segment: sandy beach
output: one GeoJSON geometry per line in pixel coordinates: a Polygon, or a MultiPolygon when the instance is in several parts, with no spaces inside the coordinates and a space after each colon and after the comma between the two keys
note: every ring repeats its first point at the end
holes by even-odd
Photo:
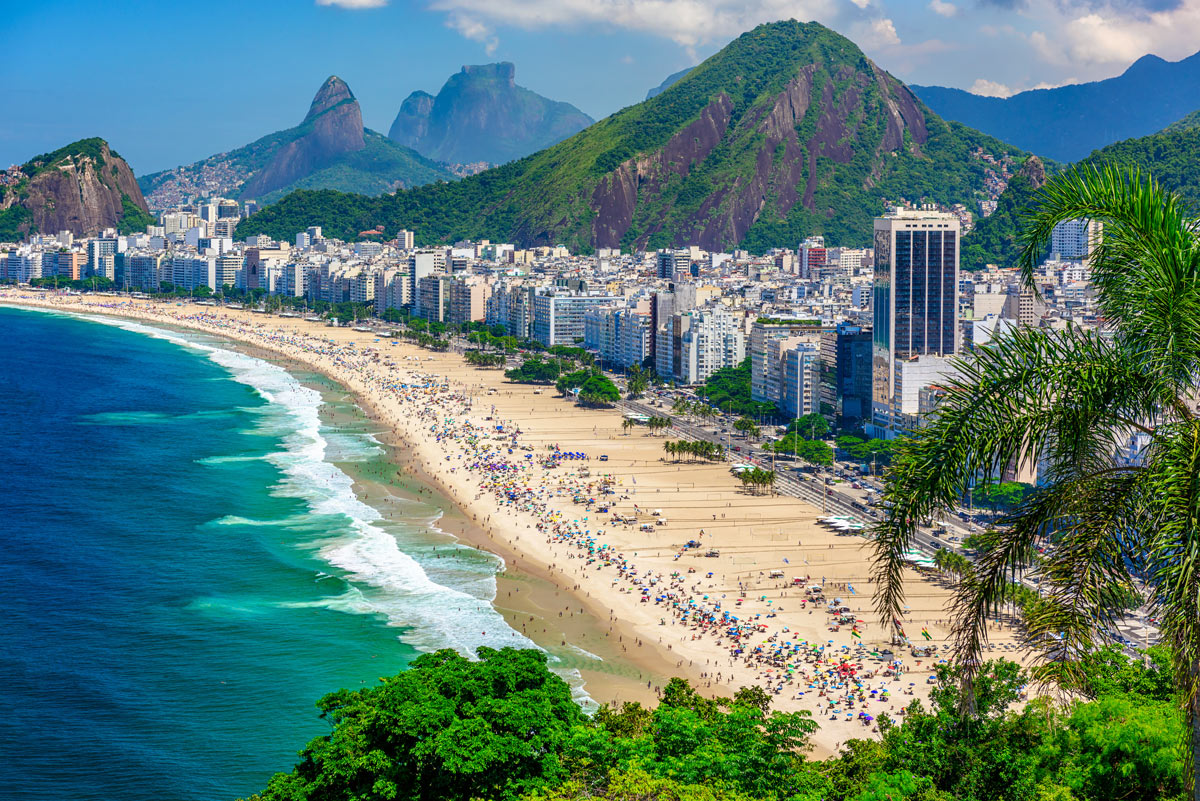
{"type": "MultiPolygon", "coordinates": [[[[548,388],[509,384],[500,370],[471,368],[457,353],[438,354],[395,340],[303,320],[208,307],[31,292],[0,288],[0,303],[120,316],[195,329],[241,342],[307,366],[346,386],[408,452],[398,467],[431,484],[454,505],[440,525],[469,544],[498,554],[508,564],[495,602],[513,627],[540,644],[557,637],[604,660],[582,671],[590,693],[597,701],[650,700],[667,676],[682,675],[705,693],[730,695],[742,686],[760,685],[772,693],[775,709],[811,711],[821,727],[813,739],[817,756],[832,753],[847,739],[872,736],[874,715],[895,715],[915,697],[924,698],[938,655],[917,660],[907,648],[893,647],[873,611],[869,542],[858,536],[839,534],[817,524],[820,511],[792,497],[746,494],[724,463],[677,463],[663,451],[663,442],[676,434],[652,435],[642,426],[625,433],[620,411],[581,409],[548,388]],[[836,599],[844,624],[826,611],[836,599]]],[[[945,586],[911,570],[905,630],[916,644],[945,645],[945,586]]],[[[993,655],[1017,656],[1007,624],[992,633],[993,655]]]]}

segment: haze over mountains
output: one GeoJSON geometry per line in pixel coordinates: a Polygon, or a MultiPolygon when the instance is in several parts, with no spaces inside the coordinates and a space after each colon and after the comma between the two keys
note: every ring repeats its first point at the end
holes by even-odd
{"type": "Polygon", "coordinates": [[[1152,54],[1140,58],[1121,75],[1102,81],[1022,92],[1007,98],[986,97],[951,88],[914,85],[910,87],[930,108],[943,117],[966,124],[1032,152],[1060,161],[1078,161],[1093,151],[1122,140],[1152,134],[1200,108],[1200,52],[1177,62],[1168,62],[1152,54]]]}
{"type": "Polygon", "coordinates": [[[346,82],[333,75],[321,85],[299,126],[270,134],[246,146],[177,168],[140,177],[138,182],[153,207],[165,207],[192,196],[221,196],[270,202],[295,189],[329,188],[373,194],[455,178],[447,169],[363,126],[361,108],[346,82]]]}
{"type": "Polygon", "coordinates": [[[244,221],[238,235],[260,232],[286,237],[308,224],[323,224],[328,235],[345,236],[382,224],[389,236],[403,226],[427,241],[479,236],[526,245],[562,243],[579,250],[696,244],[715,251],[740,246],[760,250],[822,232],[834,243],[859,243],[887,202],[921,199],[976,208],[988,196],[987,177],[994,161],[1021,159],[1021,150],[932,113],[900,82],[873,63],[853,42],[817,23],[788,21],[764,25],[744,34],[654,98],[622,110],[550,148],[456,183],[421,187],[378,199],[312,191],[298,193],[244,221]]]}
{"type": "Polygon", "coordinates": [[[391,139],[434,160],[454,164],[481,162],[498,164],[522,157],[552,145],[592,124],[594,120],[571,104],[548,99],[515,83],[515,66],[509,62],[466,66],[449,78],[436,96],[416,90],[403,103],[388,135],[391,139]]]}

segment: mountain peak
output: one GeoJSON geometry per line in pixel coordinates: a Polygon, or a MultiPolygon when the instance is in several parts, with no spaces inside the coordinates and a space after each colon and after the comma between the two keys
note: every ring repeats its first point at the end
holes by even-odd
{"type": "Polygon", "coordinates": [[[499,62],[480,65],[464,65],[461,70],[461,75],[488,80],[495,80],[504,82],[509,86],[515,86],[515,65],[511,62],[499,62]]]}
{"type": "Polygon", "coordinates": [[[346,83],[340,78],[336,76],[330,76],[322,85],[314,97],[304,122],[308,122],[339,104],[347,101],[356,102],[355,97],[346,83]]]}
{"type": "Polygon", "coordinates": [[[465,65],[448,79],[435,97],[418,90],[405,99],[389,131],[390,138],[421,153],[430,159],[451,163],[504,163],[557,143],[591,124],[591,118],[570,104],[551,100],[515,84],[515,66],[511,61],[478,65],[465,65]]]}

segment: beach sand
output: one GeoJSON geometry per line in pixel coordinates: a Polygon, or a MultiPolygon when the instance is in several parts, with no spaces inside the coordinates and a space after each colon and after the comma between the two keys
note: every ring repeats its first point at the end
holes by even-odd
{"type": "MultiPolygon", "coordinates": [[[[544,646],[560,641],[601,658],[577,664],[595,701],[651,701],[668,676],[683,676],[704,693],[730,695],[743,686],[759,685],[771,690],[777,710],[810,710],[821,727],[813,739],[815,756],[829,755],[848,739],[872,736],[874,727],[859,715],[896,714],[915,698],[926,698],[938,656],[917,660],[899,646],[888,660],[869,655],[886,647],[889,634],[873,613],[870,544],[861,537],[836,533],[818,525],[819,510],[793,497],[746,494],[724,463],[676,463],[662,450],[665,439],[639,427],[624,433],[620,411],[577,407],[548,388],[509,384],[500,370],[472,368],[455,353],[435,354],[412,345],[343,328],[241,311],[95,296],[86,298],[3,289],[0,302],[88,313],[114,314],[205,331],[283,356],[342,383],[392,433],[406,455],[398,469],[436,488],[449,505],[439,525],[472,546],[494,552],[507,562],[495,602],[512,627],[544,646]],[[824,584],[826,599],[840,598],[858,622],[833,629],[825,603],[806,602],[804,586],[824,584]],[[554,448],[589,456],[542,468],[554,448]],[[634,526],[611,523],[612,513],[639,518],[634,526]],[[606,513],[573,501],[593,497],[606,513]],[[477,466],[481,463],[512,465],[511,472],[477,466]],[[682,548],[691,539],[701,547],[682,548]]],[[[905,631],[920,645],[922,628],[945,651],[947,585],[909,570],[905,631]]],[[[1008,624],[992,630],[993,656],[1018,657],[1008,624]]]]}

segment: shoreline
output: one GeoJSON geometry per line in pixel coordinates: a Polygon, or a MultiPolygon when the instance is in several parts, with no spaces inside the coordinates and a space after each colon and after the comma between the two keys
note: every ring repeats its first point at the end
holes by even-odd
{"type": "MultiPolygon", "coordinates": [[[[406,473],[433,487],[447,501],[446,531],[464,543],[503,558],[494,605],[513,626],[529,613],[528,600],[545,619],[562,600],[559,618],[590,617],[592,635],[656,682],[680,674],[702,693],[730,695],[741,686],[767,686],[779,710],[811,710],[821,727],[813,738],[814,755],[833,754],[845,740],[872,736],[869,718],[927,696],[926,680],[937,660],[887,654],[884,630],[874,619],[865,568],[869,550],[864,540],[839,536],[816,525],[817,511],[793,497],[747,497],[722,465],[679,465],[661,457],[661,438],[621,434],[619,411],[578,409],[526,387],[504,383],[501,373],[468,368],[456,354],[434,354],[394,339],[361,344],[374,336],[308,322],[224,309],[3,290],[0,302],[59,311],[108,314],[196,330],[263,349],[329,378],[353,394],[361,409],[393,434],[395,451],[408,454],[406,473]],[[518,464],[523,491],[505,475],[478,468],[479,438],[487,438],[478,407],[491,404],[492,417],[519,433],[532,462],[518,464]],[[606,473],[614,504],[662,508],[662,528],[645,524],[632,531],[616,528],[571,501],[597,486],[588,468],[606,473]],[[858,619],[855,635],[809,605],[793,577],[829,585],[858,619]],[[603,468],[592,460],[553,470],[532,468],[533,455],[561,442],[565,449],[612,455],[603,468]],[[720,554],[709,561],[680,546],[690,535],[720,554]],[[520,574],[548,584],[543,591],[524,594],[520,574]],[[415,385],[395,390],[402,375],[415,385]],[[450,507],[461,511],[461,521],[451,521],[450,507]],[[413,376],[427,376],[419,389],[413,376]]],[[[913,572],[909,595],[912,610],[906,626],[929,629],[936,643],[945,642],[942,605],[949,592],[913,572]]],[[[653,688],[624,676],[607,687],[599,669],[584,686],[597,701],[653,700],[653,688]]],[[[1003,653],[1013,654],[999,630],[1003,653]]]]}

